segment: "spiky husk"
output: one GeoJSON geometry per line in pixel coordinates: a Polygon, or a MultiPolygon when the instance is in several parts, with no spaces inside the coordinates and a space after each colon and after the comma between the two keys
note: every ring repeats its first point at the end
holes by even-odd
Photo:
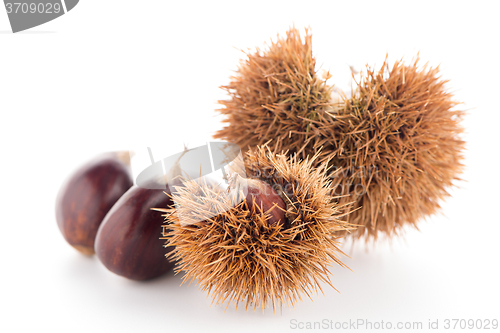
{"type": "Polygon", "coordinates": [[[178,209],[167,210],[165,234],[168,245],[176,247],[170,256],[178,261],[177,272],[185,271],[184,281],[198,279],[201,289],[211,294],[215,303],[240,304],[265,308],[271,303],[273,309],[284,304],[293,305],[304,294],[310,297],[311,293],[320,290],[321,281],[331,285],[328,267],[333,264],[344,266],[339,259],[341,252],[334,234],[349,228],[340,214],[337,205],[330,198],[328,181],[323,168],[312,169],[313,159],[299,161],[296,157],[276,156],[261,148],[247,154],[247,173],[249,177],[267,182],[278,192],[286,204],[286,225],[268,226],[266,212],[250,211],[245,200],[235,205],[225,191],[217,190],[197,181],[189,181],[174,196],[178,209]],[[220,214],[199,223],[200,217],[210,215],[215,209],[220,214]],[[184,224],[178,219],[182,215],[184,224]],[[190,224],[189,215],[193,218],[190,224]]]}
{"type": "Polygon", "coordinates": [[[331,88],[325,82],[330,76],[327,72],[324,78],[318,78],[315,69],[316,61],[312,54],[312,36],[307,29],[304,39],[296,28],[290,28],[285,37],[279,37],[263,51],[257,48],[255,52],[246,54],[247,58],[241,62],[237,72],[228,85],[220,87],[229,93],[230,99],[218,102],[225,107],[217,110],[228,117],[223,121],[229,124],[213,136],[237,144],[244,150],[262,145],[271,140],[275,152],[286,151],[297,152],[301,158],[307,157],[309,151],[319,144],[317,130],[312,125],[314,121],[320,121],[331,97],[331,88]]]}
{"type": "Polygon", "coordinates": [[[460,137],[462,130],[460,123],[464,111],[454,110],[456,103],[452,95],[445,88],[446,82],[439,77],[438,69],[419,65],[418,57],[409,66],[398,60],[390,69],[386,60],[378,72],[368,68],[358,85],[356,94],[342,105],[336,105],[330,113],[335,120],[334,126],[323,127],[323,135],[332,139],[322,148],[323,157],[329,160],[329,164],[341,169],[333,183],[340,185],[335,188],[337,195],[349,193],[351,197],[340,199],[340,203],[356,200],[353,213],[349,215],[350,222],[361,226],[354,235],[360,237],[364,235],[376,237],[379,231],[388,234],[398,233],[403,225],[415,225],[420,218],[434,213],[440,208],[439,201],[449,195],[447,190],[461,174],[464,144],[460,137]]]}
{"type": "Polygon", "coordinates": [[[316,76],[311,48],[311,36],[308,32],[303,42],[297,30],[292,27],[285,38],[280,38],[265,51],[249,54],[228,86],[223,87],[232,98],[219,102],[226,107],[220,110],[229,124],[214,136],[238,144],[245,150],[267,142],[278,154],[287,151],[291,154],[298,153],[301,158],[318,154],[315,165],[326,163],[336,173],[332,175],[332,189],[336,195],[344,195],[339,200],[341,206],[354,200],[349,222],[361,226],[353,235],[359,237],[365,235],[367,240],[378,237],[379,232],[390,235],[399,233],[404,225],[416,226],[418,220],[439,211],[439,201],[448,196],[447,190],[461,173],[464,142],[460,139],[462,111],[455,110],[456,103],[445,87],[446,81],[440,79],[437,68],[419,67],[418,58],[409,66],[398,60],[391,69],[386,60],[379,72],[368,68],[358,85],[355,95],[338,103],[330,99],[332,89],[316,76]]]}

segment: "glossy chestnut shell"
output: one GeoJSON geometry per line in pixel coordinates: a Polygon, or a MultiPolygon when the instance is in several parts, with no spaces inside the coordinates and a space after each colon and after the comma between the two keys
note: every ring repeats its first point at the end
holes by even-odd
{"type": "Polygon", "coordinates": [[[269,215],[267,222],[269,226],[284,225],[286,221],[285,213],[286,209],[286,205],[282,198],[278,194],[269,184],[263,181],[255,179],[246,179],[247,189],[246,201],[249,209],[254,212],[263,212],[269,215]]]}
{"type": "Polygon", "coordinates": [[[87,255],[94,254],[94,243],[98,228],[107,213],[115,203],[133,184],[129,166],[119,153],[106,153],[99,156],[82,166],[72,174],[61,188],[56,200],[56,218],[58,226],[67,242],[79,251],[87,255]]]}
{"type": "Polygon", "coordinates": [[[170,197],[161,190],[145,189],[134,185],[119,199],[106,216],[99,229],[96,240],[96,253],[101,262],[112,272],[132,280],[145,280],[157,277],[167,272],[175,265],[164,256],[172,249],[163,247],[165,240],[160,239],[162,235],[164,218],[162,212],[152,210],[151,208],[166,208],[172,204],[170,197]]]}

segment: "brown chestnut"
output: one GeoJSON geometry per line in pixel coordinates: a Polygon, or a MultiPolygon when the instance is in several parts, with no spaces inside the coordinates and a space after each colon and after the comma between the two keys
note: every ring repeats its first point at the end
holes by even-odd
{"type": "Polygon", "coordinates": [[[284,225],[285,223],[285,218],[286,206],[284,201],[272,187],[266,182],[256,179],[245,179],[247,188],[246,202],[250,211],[254,212],[263,212],[269,215],[267,222],[269,226],[284,225]]]}
{"type": "Polygon", "coordinates": [[[79,251],[87,255],[95,254],[94,243],[98,228],[107,213],[113,205],[133,184],[130,171],[130,158],[128,152],[114,152],[110,153],[104,153],[82,166],[70,176],[60,190],[56,200],[56,218],[58,226],[67,242],[79,251]]]}
{"type": "Polygon", "coordinates": [[[120,198],[108,213],[100,227],[96,239],[96,254],[105,267],[114,273],[133,280],[146,280],[160,276],[173,268],[174,264],[164,256],[173,248],[164,248],[165,241],[161,239],[164,219],[162,212],[152,210],[151,208],[166,208],[172,205],[170,197],[161,190],[146,189],[134,185],[120,198]]]}

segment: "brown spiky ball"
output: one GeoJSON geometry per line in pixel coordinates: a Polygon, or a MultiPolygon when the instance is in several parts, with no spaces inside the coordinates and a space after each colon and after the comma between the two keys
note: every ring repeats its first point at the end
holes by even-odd
{"type": "Polygon", "coordinates": [[[327,73],[323,79],[316,74],[316,61],[312,54],[312,37],[307,29],[304,39],[296,28],[290,28],[285,37],[280,37],[263,51],[257,48],[255,52],[246,54],[246,59],[241,62],[237,72],[228,85],[220,87],[230,95],[230,100],[218,101],[224,107],[217,111],[228,117],[223,121],[229,124],[216,133],[214,138],[222,139],[239,145],[244,150],[265,144],[268,140],[273,140],[270,145],[278,152],[284,151],[297,152],[301,158],[305,158],[316,146],[321,145],[315,123],[324,120],[324,109],[328,108],[332,90],[325,81],[331,76],[327,73]]]}
{"type": "Polygon", "coordinates": [[[358,237],[375,238],[380,232],[390,235],[398,233],[405,224],[415,226],[419,219],[434,213],[439,209],[439,201],[449,195],[447,190],[461,173],[464,142],[460,139],[462,111],[455,110],[456,102],[445,86],[446,82],[439,77],[438,68],[419,66],[418,59],[408,66],[398,60],[391,69],[386,60],[378,72],[367,68],[352,96],[335,103],[330,95],[332,90],[314,72],[314,59],[311,53],[311,37],[309,33],[303,42],[296,29],[291,29],[285,38],[280,38],[265,51],[247,55],[247,60],[241,64],[236,75],[225,89],[229,92],[230,100],[220,102],[226,107],[219,111],[227,116],[228,126],[218,132],[216,137],[250,148],[267,142],[277,152],[298,153],[302,157],[318,154],[316,165],[326,163],[332,172],[332,190],[341,205],[355,201],[348,221],[360,227],[353,235],[358,237]]]}
{"type": "Polygon", "coordinates": [[[234,202],[234,197],[230,197],[227,190],[222,191],[196,180],[187,181],[174,197],[177,208],[164,211],[168,225],[164,233],[168,246],[176,246],[171,258],[178,260],[177,271],[185,271],[184,280],[198,280],[201,289],[211,294],[216,304],[225,302],[249,306],[265,308],[269,305],[280,307],[284,304],[292,305],[304,295],[310,296],[313,291],[321,290],[319,283],[324,282],[331,285],[328,266],[334,264],[344,266],[338,258],[341,253],[333,234],[350,228],[339,214],[338,206],[330,198],[327,178],[323,168],[312,169],[313,158],[300,161],[295,157],[277,156],[265,149],[261,148],[247,154],[247,175],[254,181],[262,181],[271,186],[286,204],[285,223],[272,224],[268,222],[270,215],[261,210],[251,209],[248,201],[234,202]],[[199,222],[205,215],[212,217],[199,222]]]}
{"type": "Polygon", "coordinates": [[[415,225],[420,218],[435,213],[439,208],[439,201],[448,196],[447,190],[461,173],[464,143],[459,136],[463,129],[459,124],[464,112],[453,109],[457,104],[445,87],[446,82],[439,77],[438,68],[420,67],[418,58],[409,66],[398,60],[391,68],[386,60],[378,72],[369,68],[361,78],[354,96],[329,112],[335,120],[335,125],[328,128],[323,135],[335,138],[323,147],[323,153],[329,155],[330,163],[340,169],[335,190],[338,195],[349,193],[351,197],[341,197],[340,203],[356,199],[353,213],[349,216],[350,222],[361,226],[355,234],[359,237],[365,235],[376,237],[379,231],[388,234],[398,233],[403,225],[415,225]]]}

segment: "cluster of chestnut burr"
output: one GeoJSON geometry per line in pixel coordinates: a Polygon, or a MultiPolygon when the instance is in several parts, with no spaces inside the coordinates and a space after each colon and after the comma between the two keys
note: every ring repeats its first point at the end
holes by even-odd
{"type": "MultiPolygon", "coordinates": [[[[172,196],[168,187],[164,190],[143,188],[133,184],[130,166],[130,156],[128,152],[112,152],[102,154],[82,166],[72,174],[60,190],[56,202],[56,218],[59,228],[67,242],[84,255],[96,255],[106,268],[119,275],[132,280],[146,280],[158,277],[173,269],[175,262],[164,257],[174,248],[165,245],[165,241],[162,237],[164,225],[164,218],[161,212],[151,208],[169,208],[173,206],[172,196]]],[[[285,205],[274,189],[263,181],[254,179],[246,181],[247,191],[246,199],[250,211],[260,210],[269,214],[268,224],[272,226],[285,222],[284,210],[285,205]]]]}
{"type": "Polygon", "coordinates": [[[128,153],[107,153],[86,164],[70,177],[57,198],[57,221],[66,240],[79,251],[89,255],[94,253],[110,271],[130,279],[145,280],[160,276],[173,268],[211,294],[216,304],[227,302],[257,307],[292,305],[306,295],[321,289],[320,282],[331,285],[329,266],[343,266],[340,240],[346,236],[354,240],[376,240],[379,236],[392,237],[402,234],[407,227],[415,227],[418,221],[439,211],[441,201],[450,195],[449,190],[460,177],[463,167],[465,143],[461,137],[463,128],[460,122],[464,115],[436,68],[420,64],[418,57],[409,64],[401,60],[390,66],[387,57],[378,71],[366,66],[348,95],[337,89],[329,82],[331,74],[319,75],[312,51],[312,36],[307,29],[304,37],[293,26],[285,35],[270,43],[266,48],[248,52],[227,86],[222,86],[230,98],[219,102],[225,125],[213,137],[225,143],[206,150],[190,150],[171,156],[172,164],[164,164],[161,170],[171,170],[164,176],[162,189],[148,189],[134,185],[130,174],[128,153]],[[223,169],[214,165],[228,165],[228,175],[222,172],[227,185],[197,182],[203,168],[197,168],[192,157],[198,153],[212,163],[212,172],[223,169]],[[183,180],[180,159],[187,154],[185,167],[196,171],[183,180]],[[228,155],[216,157],[226,144],[228,155]],[[239,152],[243,153],[240,164],[235,162],[239,152]]]}

